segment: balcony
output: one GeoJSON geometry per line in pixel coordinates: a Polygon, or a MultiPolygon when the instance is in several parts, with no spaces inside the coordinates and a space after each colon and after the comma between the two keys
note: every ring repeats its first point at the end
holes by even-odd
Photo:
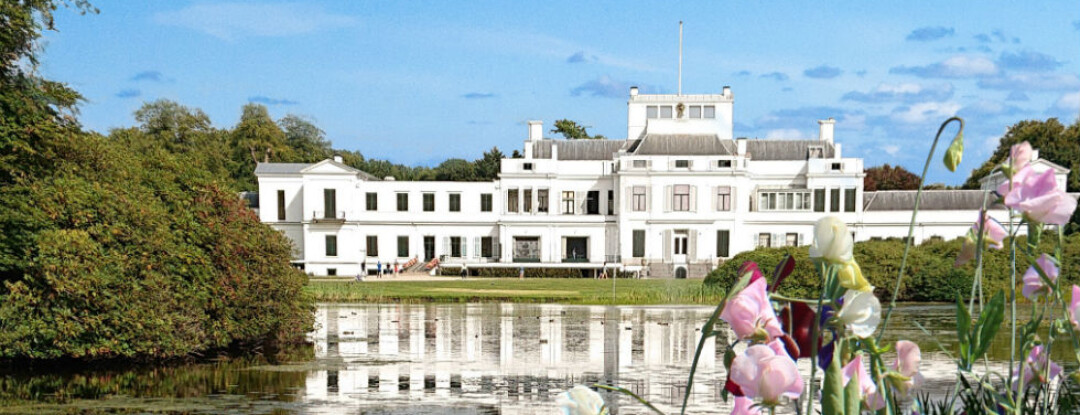
{"type": "Polygon", "coordinates": [[[314,211],[313,214],[312,221],[315,223],[345,223],[345,211],[314,211]]]}

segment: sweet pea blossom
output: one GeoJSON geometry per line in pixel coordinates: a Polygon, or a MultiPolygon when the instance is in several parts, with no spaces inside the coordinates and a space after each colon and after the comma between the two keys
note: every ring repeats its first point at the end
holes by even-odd
{"type": "MultiPolygon", "coordinates": [[[[1055,363],[1048,361],[1049,357],[1049,353],[1041,344],[1033,347],[1028,356],[1023,363],[1025,365],[1023,383],[1028,386],[1048,383],[1052,381],[1061,374],[1062,370],[1061,366],[1055,363]]],[[[1020,373],[1018,368],[1016,373],[1020,373]]]]}
{"type": "MultiPolygon", "coordinates": [[[[809,305],[799,302],[794,302],[780,311],[780,319],[783,328],[794,342],[797,350],[788,350],[790,355],[795,359],[811,356],[812,341],[811,330],[816,313],[809,305]]],[[[818,342],[821,346],[822,339],[819,336],[818,342]]]]}
{"type": "Polygon", "coordinates": [[[742,396],[738,396],[734,398],[732,415],[761,415],[760,409],[754,405],[754,400],[742,396]]]}
{"type": "Polygon", "coordinates": [[[845,386],[851,381],[857,381],[862,397],[862,401],[868,410],[875,411],[885,408],[885,404],[883,396],[877,393],[877,387],[869,375],[862,362],[861,355],[857,354],[849,363],[842,368],[843,378],[843,383],[845,386]]]}
{"type": "Polygon", "coordinates": [[[1013,171],[1018,171],[1028,166],[1029,163],[1033,154],[1033,150],[1029,142],[1025,141],[1021,143],[1013,145],[1010,149],[1010,155],[1009,159],[1006,163],[1013,171]]]}
{"type": "Polygon", "coordinates": [[[907,379],[895,382],[894,385],[902,396],[906,396],[910,390],[919,386],[922,382],[923,378],[919,370],[919,366],[921,362],[921,351],[918,345],[913,342],[905,340],[901,340],[896,343],[897,358],[892,367],[892,369],[907,379]]]}
{"type": "Polygon", "coordinates": [[[851,290],[847,290],[843,297],[843,305],[837,313],[836,318],[840,321],[859,338],[867,338],[873,334],[881,320],[881,306],[879,300],[873,295],[872,290],[867,292],[851,290]]]}
{"type": "Polygon", "coordinates": [[[1075,330],[1080,330],[1080,287],[1073,285],[1072,288],[1072,294],[1070,303],[1068,307],[1068,316],[1075,330]]]}
{"type": "MultiPolygon", "coordinates": [[[[983,240],[986,247],[997,250],[1003,249],[1003,243],[1004,239],[1008,234],[1007,230],[997,220],[984,213],[980,213],[983,230],[983,240]]],[[[974,258],[979,230],[979,223],[977,222],[972,227],[966,235],[960,253],[956,259],[954,266],[960,266],[968,262],[974,258]]]]}
{"type": "Polygon", "coordinates": [[[1069,219],[1077,205],[1077,200],[1070,196],[1057,186],[1054,170],[1047,170],[1042,173],[1035,173],[1030,165],[1013,175],[1010,189],[1010,182],[1006,181],[999,186],[998,193],[1004,196],[1004,205],[1024,212],[1028,219],[1033,221],[1047,224],[1064,225],[1069,219]]]}
{"type": "Polygon", "coordinates": [[[730,370],[731,381],[738,385],[747,397],[760,397],[765,405],[776,405],[782,396],[796,400],[803,390],[803,381],[794,362],[788,355],[784,349],[784,345],[778,340],[774,340],[766,344],[758,344],[748,347],[744,353],[733,360],[730,370]]]}
{"type": "Polygon", "coordinates": [[[769,300],[766,290],[767,285],[763,277],[750,284],[727,302],[720,317],[730,325],[740,339],[756,337],[768,339],[772,339],[783,335],[783,330],[769,300]]]}
{"type": "Polygon", "coordinates": [[[859,266],[854,260],[852,260],[840,266],[837,276],[839,280],[839,284],[845,288],[857,291],[869,291],[873,288],[868,281],[863,275],[859,266]]]}
{"type": "Polygon", "coordinates": [[[826,216],[817,221],[814,228],[814,240],[809,250],[809,257],[818,258],[837,264],[846,264],[852,260],[853,239],[844,222],[833,216],[826,216]]]}
{"type": "Polygon", "coordinates": [[[1033,300],[1038,296],[1050,293],[1052,288],[1044,283],[1044,281],[1035,267],[1037,266],[1043,271],[1050,282],[1056,282],[1059,272],[1058,268],[1051,257],[1044,253],[1028,269],[1023,276],[1023,286],[1022,293],[1024,297],[1033,300]]]}
{"type": "Polygon", "coordinates": [[[571,389],[557,396],[556,401],[564,415],[604,415],[608,414],[608,409],[602,397],[596,392],[586,386],[576,385],[571,389]]]}

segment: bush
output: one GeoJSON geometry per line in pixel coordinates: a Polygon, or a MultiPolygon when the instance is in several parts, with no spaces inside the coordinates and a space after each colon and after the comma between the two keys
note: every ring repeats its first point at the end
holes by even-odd
{"type": "MultiPolygon", "coordinates": [[[[899,290],[898,301],[954,301],[958,292],[965,298],[970,297],[975,268],[975,260],[959,268],[952,266],[963,241],[958,238],[950,241],[930,240],[910,249],[904,276],[899,290]]],[[[811,298],[816,297],[821,280],[808,256],[808,247],[761,248],[738,254],[709,274],[703,283],[726,288],[734,285],[738,266],[747,261],[755,261],[770,280],[774,267],[788,254],[795,255],[796,269],[778,288],[783,295],[811,298]]],[[[900,239],[858,241],[852,251],[864,275],[875,288],[875,293],[885,301],[891,298],[905,245],[900,239]]],[[[984,294],[989,295],[997,291],[1008,289],[1011,273],[1007,239],[1005,250],[985,250],[983,272],[984,294]]],[[[1063,287],[1080,282],[1080,234],[1065,236],[1061,275],[1063,287]]],[[[1021,250],[1027,243],[1027,237],[1017,237],[1018,254],[1016,260],[1016,281],[1019,288],[1022,276],[1030,263],[1021,250]]],[[[1043,235],[1038,252],[1049,252],[1052,246],[1051,239],[1056,235],[1043,235]]]]}

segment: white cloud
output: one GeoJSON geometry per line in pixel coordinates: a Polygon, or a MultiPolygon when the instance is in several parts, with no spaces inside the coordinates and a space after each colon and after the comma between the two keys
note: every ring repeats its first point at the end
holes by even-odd
{"type": "Polygon", "coordinates": [[[957,55],[940,62],[922,66],[903,66],[891,68],[889,73],[902,74],[908,74],[926,78],[966,78],[991,76],[998,73],[998,66],[991,60],[985,57],[957,55]]]}
{"type": "Polygon", "coordinates": [[[800,131],[801,130],[788,128],[789,129],[775,129],[767,131],[765,135],[765,139],[798,139],[807,137],[800,131]]]}
{"type": "Polygon", "coordinates": [[[958,103],[952,102],[926,102],[905,106],[899,107],[892,112],[891,118],[896,121],[905,123],[914,124],[924,123],[931,119],[941,119],[953,116],[961,107],[958,103]]]}
{"type": "Polygon", "coordinates": [[[353,17],[328,13],[317,6],[300,3],[220,3],[216,4],[197,4],[173,11],[156,13],[152,19],[159,24],[184,27],[195,30],[226,40],[233,40],[241,37],[252,36],[272,37],[298,35],[325,29],[332,29],[351,25],[355,23],[353,17]]]}
{"type": "Polygon", "coordinates": [[[883,151],[891,156],[894,156],[898,154],[901,148],[897,145],[885,145],[881,147],[883,151]]]}
{"type": "Polygon", "coordinates": [[[1073,74],[1055,73],[1022,73],[1005,76],[988,78],[979,80],[977,84],[980,88],[1002,90],[1037,91],[1059,91],[1063,89],[1069,89],[1080,87],[1080,78],[1073,74]]]}
{"type": "Polygon", "coordinates": [[[1060,98],[1059,98],[1055,104],[1055,108],[1065,111],[1080,111],[1080,92],[1074,92],[1065,94],[1060,98]]]}

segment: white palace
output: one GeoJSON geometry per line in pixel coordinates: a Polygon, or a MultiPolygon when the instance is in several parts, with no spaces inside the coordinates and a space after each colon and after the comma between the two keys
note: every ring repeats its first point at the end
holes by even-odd
{"type": "MultiPolygon", "coordinates": [[[[400,181],[377,178],[330,158],[314,164],[262,163],[257,166],[259,218],[284,233],[295,243],[294,263],[312,275],[357,275],[363,265],[372,273],[378,264],[406,264],[417,269],[436,258],[444,265],[470,268],[571,268],[592,272],[603,267],[642,272],[652,278],[701,278],[720,263],[741,252],[764,246],[808,245],[812,240],[813,223],[824,215],[836,215],[849,224],[856,240],[906,236],[916,191],[863,191],[863,159],[843,155],[841,143],[834,139],[834,119],[821,120],[818,140],[737,139],[733,134],[733,94],[727,86],[717,95],[641,95],[635,86],[629,92],[626,140],[546,140],[541,121],[530,121],[522,158],[503,158],[498,179],[487,182],[400,181]]],[[[984,190],[924,191],[914,242],[936,237],[950,239],[966,234],[984,201],[984,190]]],[[[1037,160],[1036,170],[1055,169],[1062,187],[1068,170],[1046,160],[1037,160]]],[[[990,190],[1001,177],[985,178],[982,188],[990,190]]],[[[1000,220],[1007,220],[1005,210],[991,211],[1000,220]]]]}

